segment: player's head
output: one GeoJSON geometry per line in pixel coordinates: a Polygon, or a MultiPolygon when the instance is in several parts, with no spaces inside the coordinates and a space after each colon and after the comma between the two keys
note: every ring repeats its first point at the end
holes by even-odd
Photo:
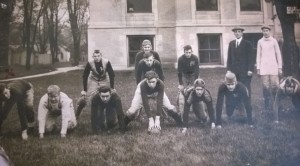
{"type": "Polygon", "coordinates": [[[147,84],[151,89],[154,89],[156,87],[158,79],[158,74],[156,72],[152,71],[149,71],[145,73],[145,76],[147,84]]]}
{"type": "Polygon", "coordinates": [[[194,83],[194,88],[196,95],[200,97],[204,93],[205,87],[205,83],[203,79],[199,78],[195,80],[194,83]]]}
{"type": "Polygon", "coordinates": [[[111,95],[111,88],[107,86],[104,86],[100,87],[98,91],[99,93],[100,99],[103,101],[101,102],[108,103],[110,101],[111,95]]]}
{"type": "Polygon", "coordinates": [[[285,92],[288,94],[294,94],[296,91],[298,87],[298,85],[299,85],[297,80],[291,76],[290,76],[286,78],[285,85],[284,84],[285,92]]]}
{"type": "Polygon", "coordinates": [[[229,91],[233,91],[236,87],[237,83],[237,80],[235,74],[231,72],[227,72],[225,76],[225,83],[229,91]]]}
{"type": "Polygon", "coordinates": [[[102,52],[101,54],[100,50],[96,49],[95,51],[94,49],[93,55],[94,56],[92,56],[95,62],[100,62],[102,58],[102,52]]]}
{"type": "Polygon", "coordinates": [[[148,53],[144,53],[143,58],[144,61],[147,66],[150,67],[152,66],[154,61],[154,57],[152,53],[150,52],[148,53]]]}
{"type": "Polygon", "coordinates": [[[150,41],[151,40],[145,39],[142,43],[142,48],[145,53],[147,53],[151,51],[152,49],[152,45],[150,41]]]}
{"type": "Polygon", "coordinates": [[[51,85],[47,88],[47,92],[49,101],[53,104],[55,104],[59,102],[60,94],[60,90],[59,86],[55,85],[51,85]]]}
{"type": "Polygon", "coordinates": [[[11,94],[9,89],[6,84],[2,83],[0,83],[0,101],[5,100],[11,99],[10,98],[11,94]]]}
{"type": "Polygon", "coordinates": [[[184,51],[184,55],[188,58],[191,57],[192,53],[192,49],[191,45],[187,45],[183,47],[184,51]]]}

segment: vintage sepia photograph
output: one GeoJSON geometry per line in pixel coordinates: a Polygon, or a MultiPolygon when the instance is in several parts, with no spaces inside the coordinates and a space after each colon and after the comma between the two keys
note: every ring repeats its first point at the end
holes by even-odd
{"type": "Polygon", "coordinates": [[[0,0],[0,166],[300,166],[300,0],[0,0]]]}

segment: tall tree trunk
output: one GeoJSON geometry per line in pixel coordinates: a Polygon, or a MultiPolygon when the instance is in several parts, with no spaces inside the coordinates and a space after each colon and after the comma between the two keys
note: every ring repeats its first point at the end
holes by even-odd
{"type": "Polygon", "coordinates": [[[77,21],[77,17],[73,14],[71,15],[70,16],[70,20],[72,33],[73,39],[74,52],[73,56],[74,54],[73,60],[74,58],[73,66],[79,65],[80,53],[80,45],[81,33],[79,29],[77,21]]]}
{"type": "Polygon", "coordinates": [[[72,65],[79,65],[80,55],[81,34],[81,28],[84,23],[85,14],[87,7],[88,4],[80,4],[79,1],[75,0],[74,1],[70,0],[67,0],[67,4],[68,8],[69,18],[71,26],[71,31],[72,31],[74,51],[73,56],[74,61],[72,65]],[[83,11],[79,9],[84,9],[84,11],[83,11]]]}
{"type": "Polygon", "coordinates": [[[295,31],[294,27],[295,21],[295,15],[293,14],[287,14],[287,5],[282,3],[280,0],[275,0],[274,2],[279,20],[280,20],[282,30],[283,38],[282,56],[283,60],[283,65],[284,75],[287,76],[291,76],[291,75],[297,78],[298,79],[300,78],[299,57],[299,51],[295,38],[295,31]]]}
{"type": "Polygon", "coordinates": [[[0,62],[0,66],[7,67],[8,67],[9,64],[8,61],[9,41],[9,27],[11,18],[12,10],[13,12],[14,1],[12,0],[0,0],[0,57],[1,61],[0,62]]]}
{"type": "MultiPolygon", "coordinates": [[[[48,18],[49,34],[49,38],[50,50],[52,59],[52,63],[53,65],[56,61],[55,56],[55,47],[54,49],[55,45],[54,32],[53,13],[52,9],[51,8],[50,14],[50,18],[48,18]]],[[[53,3],[52,1],[51,3],[53,3]]]]}

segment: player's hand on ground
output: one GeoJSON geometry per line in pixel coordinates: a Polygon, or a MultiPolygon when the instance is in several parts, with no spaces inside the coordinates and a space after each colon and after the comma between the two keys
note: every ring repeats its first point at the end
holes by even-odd
{"type": "Polygon", "coordinates": [[[82,90],[84,91],[81,91],[81,96],[86,96],[86,91],[82,90]]]}
{"type": "Polygon", "coordinates": [[[253,72],[252,74],[252,71],[248,71],[247,74],[248,76],[252,76],[253,72]]]}
{"type": "Polygon", "coordinates": [[[187,130],[186,126],[185,128],[182,128],[181,132],[182,134],[186,134],[187,130]]]}
{"type": "Polygon", "coordinates": [[[148,131],[151,131],[154,127],[154,119],[152,117],[150,118],[149,119],[148,131]]]}
{"type": "Polygon", "coordinates": [[[215,123],[212,123],[211,125],[211,129],[215,129],[215,123]]]}
{"type": "Polygon", "coordinates": [[[161,130],[160,121],[160,116],[156,116],[154,126],[154,128],[158,128],[157,129],[161,130]]]}
{"type": "Polygon", "coordinates": [[[178,89],[181,91],[185,90],[184,89],[184,86],[182,85],[178,85],[178,89]]]}

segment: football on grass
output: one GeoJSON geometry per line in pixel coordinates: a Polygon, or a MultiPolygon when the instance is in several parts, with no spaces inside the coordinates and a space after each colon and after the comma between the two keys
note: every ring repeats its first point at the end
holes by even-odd
{"type": "Polygon", "coordinates": [[[154,128],[148,132],[151,134],[160,134],[161,132],[162,131],[156,128],[154,128]]]}

